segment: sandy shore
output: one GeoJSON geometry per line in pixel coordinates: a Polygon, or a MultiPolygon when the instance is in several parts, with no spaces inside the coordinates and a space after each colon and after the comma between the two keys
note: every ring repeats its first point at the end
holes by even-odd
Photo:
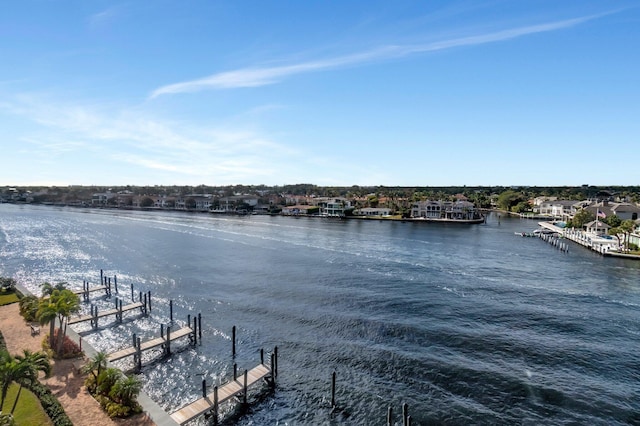
{"type": "MultiPolygon", "coordinates": [[[[76,366],[83,364],[80,358],[68,360],[52,361],[53,366],[51,378],[42,380],[59,400],[65,411],[75,426],[113,426],[118,425],[151,426],[156,425],[144,413],[133,418],[124,420],[112,420],[104,412],[98,403],[88,392],[84,385],[85,375],[78,373],[76,366]]],[[[42,351],[41,342],[48,330],[43,330],[41,335],[32,336],[29,325],[19,314],[19,305],[15,303],[10,305],[0,306],[0,329],[3,335],[9,352],[14,355],[22,353],[23,348],[33,351],[42,351]]]]}

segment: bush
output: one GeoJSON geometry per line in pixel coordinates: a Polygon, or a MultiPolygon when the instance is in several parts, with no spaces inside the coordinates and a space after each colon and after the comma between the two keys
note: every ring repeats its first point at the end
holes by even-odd
{"type": "Polygon", "coordinates": [[[0,277],[0,291],[5,292],[12,292],[15,290],[16,284],[16,280],[12,278],[0,277]]]}
{"type": "Polygon", "coordinates": [[[32,295],[23,297],[19,301],[20,313],[24,318],[27,322],[32,322],[36,320],[36,314],[38,307],[39,302],[38,298],[32,295]]]}
{"type": "Polygon", "coordinates": [[[633,243],[629,243],[628,246],[629,250],[633,251],[637,251],[639,250],[639,246],[637,244],[633,243]]]}
{"type": "Polygon", "coordinates": [[[7,414],[0,412],[0,426],[15,426],[15,422],[12,415],[11,414],[7,414]]]}
{"type": "MultiPolygon", "coordinates": [[[[65,335],[63,339],[63,342],[61,354],[57,354],[50,346],[50,344],[48,336],[43,340],[42,344],[43,350],[51,356],[56,359],[67,359],[79,357],[83,353],[78,344],[72,341],[69,337],[65,335]]],[[[54,341],[57,346],[58,336],[61,331],[60,328],[56,328],[54,332],[54,341]]]]}
{"type": "Polygon", "coordinates": [[[137,378],[124,376],[118,369],[112,368],[107,368],[98,375],[97,383],[93,375],[89,375],[85,381],[85,385],[90,391],[95,390],[94,397],[100,404],[104,411],[112,418],[116,417],[123,418],[142,412],[142,408],[137,401],[137,396],[141,389],[140,383],[137,378]]]}
{"type": "Polygon", "coordinates": [[[34,381],[28,388],[38,397],[43,408],[55,426],[74,426],[66,414],[59,402],[47,387],[38,381],[34,381]]]}

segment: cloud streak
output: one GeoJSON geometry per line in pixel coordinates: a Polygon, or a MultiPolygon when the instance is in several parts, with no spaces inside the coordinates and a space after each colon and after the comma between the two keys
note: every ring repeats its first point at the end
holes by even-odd
{"type": "Polygon", "coordinates": [[[528,35],[554,31],[575,26],[602,16],[602,14],[510,29],[489,33],[457,38],[424,44],[408,45],[393,45],[385,46],[365,52],[357,53],[328,59],[274,67],[246,68],[214,74],[204,78],[166,85],[156,89],[149,95],[151,99],[164,95],[199,92],[205,90],[213,90],[256,87],[275,84],[288,77],[305,73],[328,70],[386,60],[422,53],[438,51],[467,46],[472,46],[509,40],[528,35]]]}

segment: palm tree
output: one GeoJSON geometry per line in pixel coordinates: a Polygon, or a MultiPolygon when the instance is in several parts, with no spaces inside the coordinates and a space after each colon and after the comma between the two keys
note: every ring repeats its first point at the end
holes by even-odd
{"type": "Polygon", "coordinates": [[[93,388],[92,392],[96,391],[98,378],[103,370],[107,369],[107,354],[104,352],[98,352],[92,357],[87,365],[82,370],[86,373],[90,373],[93,377],[93,383],[92,388],[93,388]]]}
{"type": "Polygon", "coordinates": [[[14,413],[23,386],[37,381],[39,372],[44,372],[47,378],[51,372],[51,367],[48,356],[43,352],[35,352],[35,353],[25,349],[23,351],[23,355],[17,355],[13,358],[20,366],[19,370],[23,375],[13,378],[19,385],[19,389],[10,414],[14,413]]]}
{"type": "Polygon", "coordinates": [[[16,368],[17,366],[12,356],[3,348],[0,352],[0,381],[1,385],[0,406],[0,411],[4,403],[7,392],[10,385],[13,381],[16,374],[16,368]]]}
{"type": "Polygon", "coordinates": [[[46,282],[41,285],[42,289],[42,293],[43,297],[47,296],[51,296],[54,290],[62,290],[66,289],[67,283],[65,282],[61,282],[57,283],[54,285],[47,282],[46,282]]]}
{"type": "Polygon", "coordinates": [[[123,405],[133,408],[137,405],[136,399],[142,388],[142,382],[135,376],[128,376],[130,377],[122,378],[117,381],[111,389],[109,396],[114,400],[119,402],[123,405]]]}
{"type": "Polygon", "coordinates": [[[80,301],[78,295],[67,289],[54,289],[49,298],[41,300],[37,314],[38,321],[43,325],[50,324],[50,342],[52,349],[54,345],[53,338],[56,318],[60,326],[60,332],[58,335],[57,353],[61,354],[64,336],[66,336],[66,321],[72,313],[79,311],[80,307],[80,301]]]}
{"type": "Polygon", "coordinates": [[[113,368],[106,368],[98,377],[98,384],[97,391],[102,395],[108,396],[111,390],[116,383],[121,379],[122,374],[119,369],[113,368]]]}

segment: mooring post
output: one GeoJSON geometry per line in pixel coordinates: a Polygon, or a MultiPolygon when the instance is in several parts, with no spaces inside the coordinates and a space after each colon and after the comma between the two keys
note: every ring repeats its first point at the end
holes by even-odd
{"type": "Polygon", "coordinates": [[[392,426],[393,424],[393,420],[392,422],[393,416],[393,409],[390,405],[388,408],[387,417],[387,426],[392,426]]]}
{"type": "Polygon", "coordinates": [[[246,368],[244,371],[244,384],[243,403],[246,404],[247,404],[248,383],[248,372],[246,368]]]}
{"type": "Polygon", "coordinates": [[[412,426],[412,419],[410,415],[407,418],[407,426],[412,426]]]}
{"type": "Polygon", "coordinates": [[[202,344],[202,327],[201,320],[202,318],[201,313],[198,313],[198,335],[200,344],[202,344]]]}
{"type": "Polygon", "coordinates": [[[194,315],[193,322],[193,333],[194,339],[193,337],[194,347],[197,343],[197,339],[198,341],[197,334],[197,330],[198,322],[197,324],[197,319],[194,315]]]}
{"type": "Polygon", "coordinates": [[[131,288],[131,295],[132,303],[135,302],[134,286],[132,282],[130,286],[131,288]]]}
{"type": "Polygon", "coordinates": [[[270,356],[270,361],[271,379],[271,385],[274,386],[275,386],[275,380],[276,380],[274,372],[274,367],[275,363],[274,358],[275,358],[275,354],[272,352],[270,356]]]}
{"type": "Polygon", "coordinates": [[[232,328],[232,356],[235,357],[236,355],[236,328],[235,324],[232,328]]]}
{"type": "Polygon", "coordinates": [[[81,352],[82,350],[82,336],[79,336],[79,348],[81,352]]]}
{"type": "Polygon", "coordinates": [[[99,307],[95,306],[94,313],[94,328],[98,329],[98,308],[99,307]]]}
{"type": "Polygon", "coordinates": [[[218,419],[218,387],[216,386],[214,386],[214,422],[217,423],[218,419]]]}
{"type": "Polygon", "coordinates": [[[203,398],[206,398],[206,380],[204,377],[202,380],[202,394],[203,398]]]}
{"type": "Polygon", "coordinates": [[[108,277],[108,295],[110,298],[112,293],[111,290],[111,277],[108,277]]]}
{"type": "Polygon", "coordinates": [[[276,346],[274,347],[274,351],[275,357],[274,355],[275,367],[275,375],[277,378],[278,364],[278,347],[276,346]]]}
{"type": "Polygon", "coordinates": [[[335,370],[332,374],[331,394],[331,406],[333,409],[336,405],[335,400],[335,396],[336,378],[336,374],[335,370]]]}
{"type": "Polygon", "coordinates": [[[407,403],[403,403],[402,408],[402,412],[403,426],[407,426],[408,416],[408,405],[407,403]]]}
{"type": "Polygon", "coordinates": [[[169,302],[170,318],[170,322],[173,323],[173,302],[171,299],[169,302]]]}
{"type": "Polygon", "coordinates": [[[139,372],[142,368],[141,349],[141,340],[138,336],[137,341],[136,349],[137,355],[137,368],[139,372]]]}
{"type": "Polygon", "coordinates": [[[118,276],[114,275],[114,284],[115,292],[116,294],[120,293],[118,291],[117,281],[117,277],[118,276]]]}
{"type": "Polygon", "coordinates": [[[136,348],[137,338],[137,337],[136,333],[133,333],[132,338],[132,344],[134,348],[136,348]]]}
{"type": "Polygon", "coordinates": [[[187,326],[191,326],[191,314],[188,314],[187,317],[187,326]]]}
{"type": "Polygon", "coordinates": [[[151,292],[149,289],[148,294],[148,310],[150,313],[152,309],[151,296],[151,292]]]}
{"type": "Polygon", "coordinates": [[[161,336],[163,339],[164,337],[164,326],[163,322],[160,326],[161,336]]]}
{"type": "Polygon", "coordinates": [[[104,282],[103,273],[103,269],[100,269],[100,280],[102,286],[104,282]]]}
{"type": "Polygon", "coordinates": [[[237,380],[237,363],[234,363],[233,366],[233,379],[234,381],[237,380]]]}
{"type": "Polygon", "coordinates": [[[117,310],[118,306],[118,298],[116,298],[118,297],[114,298],[115,303],[115,307],[117,310]]]}
{"type": "Polygon", "coordinates": [[[167,326],[167,330],[166,345],[166,349],[165,354],[168,355],[171,353],[171,344],[170,333],[171,327],[169,326],[167,326]]]}
{"type": "Polygon", "coordinates": [[[148,304],[147,299],[147,295],[146,293],[144,294],[143,311],[144,315],[146,316],[148,312],[148,304]]]}
{"type": "Polygon", "coordinates": [[[119,321],[122,322],[123,318],[123,308],[122,301],[121,299],[117,299],[119,300],[119,321]]]}
{"type": "Polygon", "coordinates": [[[142,303],[143,301],[142,293],[143,292],[139,291],[139,302],[142,303]]]}
{"type": "Polygon", "coordinates": [[[262,347],[260,350],[260,355],[261,365],[264,365],[264,350],[262,347]]]}

